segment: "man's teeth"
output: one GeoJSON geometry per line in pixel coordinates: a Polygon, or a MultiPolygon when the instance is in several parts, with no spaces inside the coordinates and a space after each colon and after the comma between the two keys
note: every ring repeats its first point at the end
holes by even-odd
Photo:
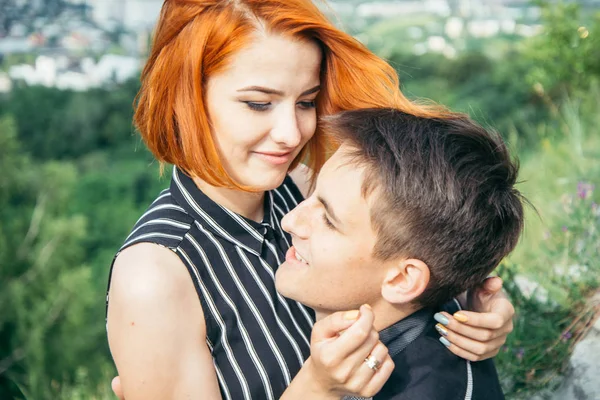
{"type": "Polygon", "coordinates": [[[297,260],[303,263],[308,264],[308,262],[303,259],[297,252],[295,252],[295,256],[297,260]]]}

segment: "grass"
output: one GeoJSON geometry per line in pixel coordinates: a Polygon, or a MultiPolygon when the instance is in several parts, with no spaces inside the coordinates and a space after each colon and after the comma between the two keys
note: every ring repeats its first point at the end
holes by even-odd
{"type": "Polygon", "coordinates": [[[560,383],[560,376],[576,343],[585,335],[597,310],[586,301],[598,288],[600,239],[600,151],[600,138],[596,127],[600,126],[600,96],[597,90],[585,104],[576,100],[568,100],[555,108],[555,120],[537,127],[540,138],[540,147],[520,157],[522,161],[520,190],[535,207],[527,210],[524,236],[518,247],[499,269],[517,310],[515,329],[496,360],[508,398],[518,399],[530,397],[532,392],[551,389],[560,383]],[[530,293],[515,281],[527,279],[530,293]]]}

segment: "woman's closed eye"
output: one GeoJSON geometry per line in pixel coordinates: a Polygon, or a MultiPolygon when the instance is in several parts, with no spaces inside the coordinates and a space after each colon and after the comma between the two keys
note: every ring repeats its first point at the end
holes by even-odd
{"type": "MultiPolygon", "coordinates": [[[[270,102],[259,102],[247,101],[243,101],[251,110],[256,111],[267,111],[271,107],[272,103],[270,102]]],[[[310,101],[302,101],[297,103],[300,108],[305,109],[312,109],[316,107],[316,104],[314,100],[310,101]]]]}
{"type": "Polygon", "coordinates": [[[243,101],[251,110],[258,111],[266,111],[271,106],[271,102],[259,102],[243,101]]]}

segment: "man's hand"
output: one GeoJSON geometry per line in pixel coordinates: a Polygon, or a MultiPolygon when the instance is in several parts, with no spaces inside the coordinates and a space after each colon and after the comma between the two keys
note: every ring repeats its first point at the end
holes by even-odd
{"type": "Polygon", "coordinates": [[[479,287],[467,293],[467,306],[471,311],[459,311],[452,316],[445,312],[436,314],[436,319],[439,323],[436,327],[441,335],[445,337],[447,346],[453,353],[462,358],[473,361],[478,361],[494,357],[506,341],[507,336],[513,329],[513,318],[515,311],[513,306],[507,296],[502,290],[502,280],[498,277],[487,278],[479,287]]]}

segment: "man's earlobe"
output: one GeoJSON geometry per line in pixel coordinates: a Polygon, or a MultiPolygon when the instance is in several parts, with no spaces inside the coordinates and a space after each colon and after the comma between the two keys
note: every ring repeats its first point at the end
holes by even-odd
{"type": "Polygon", "coordinates": [[[382,284],[382,297],[391,304],[401,304],[411,302],[420,296],[428,286],[430,278],[430,272],[428,266],[423,261],[416,259],[406,259],[389,268],[382,284]]]}

